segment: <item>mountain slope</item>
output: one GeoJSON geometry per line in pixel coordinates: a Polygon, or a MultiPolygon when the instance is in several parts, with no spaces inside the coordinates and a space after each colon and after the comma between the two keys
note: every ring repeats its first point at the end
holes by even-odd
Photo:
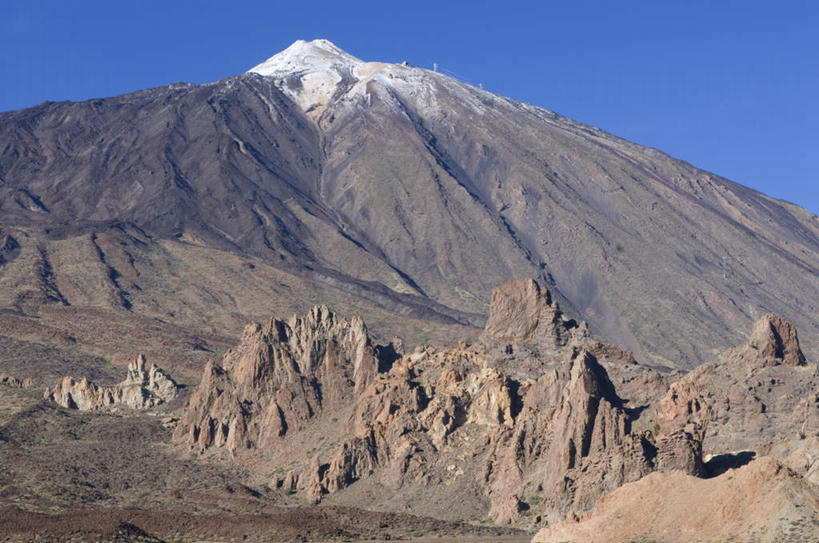
{"type": "Polygon", "coordinates": [[[742,338],[753,320],[768,312],[780,314],[802,329],[804,349],[812,357],[819,353],[819,219],[802,208],[766,196],[666,156],[541,109],[484,92],[437,73],[409,66],[362,62],[325,41],[299,42],[243,75],[202,86],[179,84],[109,99],[44,105],[0,115],[0,227],[25,229],[35,238],[62,238],[98,232],[115,224],[133,224],[151,239],[188,241],[252,258],[400,314],[448,324],[482,325],[491,287],[515,276],[541,277],[571,313],[589,321],[592,333],[633,350],[640,360],[671,366],[691,368],[742,338]]]}

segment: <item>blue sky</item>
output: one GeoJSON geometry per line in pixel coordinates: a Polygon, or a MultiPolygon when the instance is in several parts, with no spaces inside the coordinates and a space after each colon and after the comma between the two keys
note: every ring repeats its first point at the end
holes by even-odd
{"type": "Polygon", "coordinates": [[[0,1],[0,111],[26,107],[48,100],[78,100],[113,95],[178,81],[205,82],[240,73],[299,39],[327,38],[354,55],[367,60],[402,61],[431,68],[433,62],[472,84],[482,83],[487,90],[547,108],[688,161],[695,165],[819,213],[819,2],[650,1],[550,2],[415,1],[403,3],[347,1],[230,2],[192,1],[0,1]]]}

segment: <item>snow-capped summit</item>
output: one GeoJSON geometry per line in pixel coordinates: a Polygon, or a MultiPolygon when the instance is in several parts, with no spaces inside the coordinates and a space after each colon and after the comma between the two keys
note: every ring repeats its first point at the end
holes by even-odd
{"type": "MultiPolygon", "coordinates": [[[[312,119],[318,121],[332,103],[349,107],[360,107],[365,103],[369,105],[380,89],[399,89],[404,100],[414,102],[416,108],[434,112],[438,111],[437,102],[439,93],[444,92],[458,96],[458,101],[480,114],[485,110],[479,97],[484,92],[440,74],[404,63],[398,64],[364,61],[349,54],[325,38],[311,41],[298,40],[286,49],[253,68],[249,72],[272,78],[276,86],[295,102],[312,119]]],[[[382,101],[392,102],[393,98],[384,95],[382,101]]]]}
{"type": "Polygon", "coordinates": [[[351,68],[362,61],[344,51],[328,40],[324,39],[317,39],[312,41],[298,40],[284,50],[249,70],[251,72],[266,76],[284,76],[308,72],[335,71],[342,66],[351,68]]]}
{"type": "Polygon", "coordinates": [[[301,106],[304,111],[309,112],[323,109],[334,95],[339,85],[345,78],[350,79],[354,68],[363,62],[347,53],[326,39],[319,39],[308,42],[300,39],[286,49],[248,71],[258,74],[283,80],[277,85],[301,106]]]}

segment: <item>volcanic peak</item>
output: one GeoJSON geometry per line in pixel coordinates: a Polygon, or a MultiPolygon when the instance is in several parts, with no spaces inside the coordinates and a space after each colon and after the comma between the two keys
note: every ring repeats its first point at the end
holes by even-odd
{"type": "Polygon", "coordinates": [[[309,42],[298,40],[286,49],[253,68],[249,72],[277,79],[277,86],[300,106],[304,112],[319,115],[338,92],[339,88],[345,88],[345,83],[353,83],[359,80],[354,74],[354,68],[362,64],[362,61],[350,55],[327,40],[320,39],[309,42]]]}
{"type": "Polygon", "coordinates": [[[304,72],[328,72],[339,66],[352,67],[363,62],[349,54],[328,40],[324,39],[317,39],[312,41],[298,40],[284,50],[271,57],[262,63],[250,69],[249,72],[257,73],[264,76],[282,76],[304,72]]]}

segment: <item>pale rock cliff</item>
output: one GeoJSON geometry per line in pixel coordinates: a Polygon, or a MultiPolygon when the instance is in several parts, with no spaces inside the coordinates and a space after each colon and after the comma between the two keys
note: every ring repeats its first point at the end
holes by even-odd
{"type": "Polygon", "coordinates": [[[145,409],[169,402],[175,398],[180,388],[174,380],[160,368],[153,364],[147,370],[145,356],[141,354],[129,365],[126,380],[112,386],[100,386],[84,378],[77,380],[71,377],[66,377],[52,388],[45,391],[44,396],[46,400],[53,401],[66,408],[82,410],[94,410],[113,409],[121,406],[133,409],[145,409]]]}

